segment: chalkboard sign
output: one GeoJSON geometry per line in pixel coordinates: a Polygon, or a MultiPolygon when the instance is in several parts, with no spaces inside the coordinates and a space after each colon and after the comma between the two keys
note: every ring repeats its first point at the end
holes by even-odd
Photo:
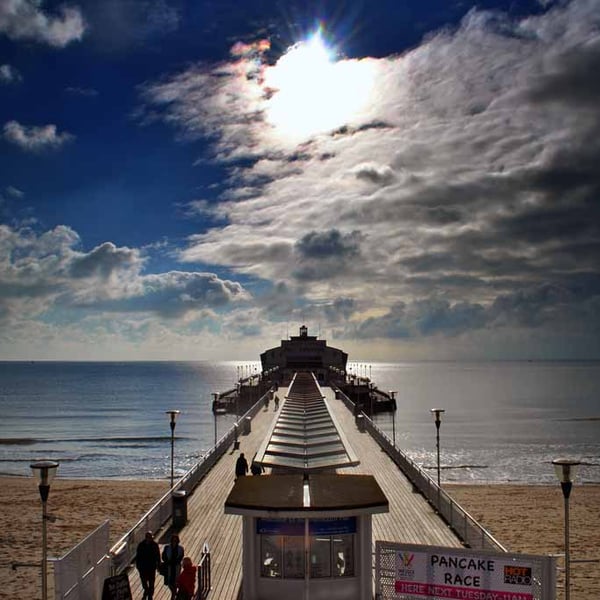
{"type": "Polygon", "coordinates": [[[104,581],[102,600],[132,600],[131,590],[129,583],[128,575],[125,573],[123,574],[107,578],[104,581]]]}

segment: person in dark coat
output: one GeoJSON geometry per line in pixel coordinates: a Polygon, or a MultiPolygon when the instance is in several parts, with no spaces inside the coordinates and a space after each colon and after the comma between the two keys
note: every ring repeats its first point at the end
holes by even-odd
{"type": "Polygon", "coordinates": [[[166,568],[164,576],[164,583],[171,589],[171,599],[174,600],[177,587],[177,578],[181,570],[181,564],[184,557],[184,548],[180,544],[180,540],[178,534],[172,534],[170,544],[164,546],[162,554],[162,560],[166,568]]]}
{"type": "Polygon", "coordinates": [[[236,461],[235,470],[236,479],[241,476],[245,476],[248,471],[248,463],[245,457],[244,453],[240,453],[240,455],[236,461]]]}
{"type": "Polygon", "coordinates": [[[161,562],[159,546],[154,540],[152,532],[148,531],[145,535],[145,538],[138,544],[136,554],[135,563],[141,582],[144,592],[142,600],[153,600],[156,572],[161,562]]]}
{"type": "Polygon", "coordinates": [[[250,466],[250,470],[253,476],[254,475],[261,475],[265,470],[263,466],[257,462],[256,461],[256,456],[257,454],[255,453],[250,466]]]}

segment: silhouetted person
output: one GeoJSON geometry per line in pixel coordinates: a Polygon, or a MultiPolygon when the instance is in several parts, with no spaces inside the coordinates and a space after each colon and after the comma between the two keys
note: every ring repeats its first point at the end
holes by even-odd
{"type": "Polygon", "coordinates": [[[172,600],[174,600],[177,587],[177,578],[181,570],[181,564],[184,557],[184,548],[180,545],[179,535],[173,534],[169,545],[164,546],[162,554],[162,560],[166,567],[166,571],[164,577],[164,583],[170,588],[172,600]]]}
{"type": "Polygon", "coordinates": [[[236,462],[235,468],[235,472],[236,478],[241,476],[245,476],[248,471],[248,464],[245,458],[244,453],[241,453],[236,462]]]}
{"type": "Polygon", "coordinates": [[[161,562],[159,546],[154,540],[152,532],[147,531],[144,539],[138,544],[136,553],[135,564],[138,571],[144,592],[142,600],[152,600],[154,595],[155,579],[157,570],[161,562]]]}
{"type": "Polygon", "coordinates": [[[256,456],[255,452],[250,468],[252,475],[261,475],[265,470],[263,466],[255,460],[256,456]]]}

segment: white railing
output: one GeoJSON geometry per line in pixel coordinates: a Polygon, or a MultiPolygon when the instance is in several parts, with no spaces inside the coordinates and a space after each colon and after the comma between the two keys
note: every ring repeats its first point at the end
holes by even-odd
{"type": "Polygon", "coordinates": [[[472,548],[507,552],[506,548],[498,541],[466,511],[454,500],[418,465],[400,449],[394,446],[392,440],[380,429],[373,422],[363,411],[356,416],[355,405],[341,390],[336,389],[336,397],[342,400],[357,418],[357,426],[364,428],[390,457],[415,487],[426,499],[462,540],[466,544],[472,548]]]}
{"type": "Polygon", "coordinates": [[[70,550],[59,558],[53,560],[55,600],[84,600],[101,597],[104,579],[110,575],[111,564],[107,552],[109,541],[109,520],[106,521],[70,550]]]}
{"type": "Polygon", "coordinates": [[[246,418],[252,418],[257,414],[264,404],[266,394],[261,397],[217,443],[217,444],[206,453],[199,462],[180,478],[170,490],[156,502],[153,506],[133,527],[114,544],[110,550],[110,555],[112,559],[112,574],[116,575],[124,571],[134,559],[138,543],[144,538],[146,530],[155,532],[163,528],[172,517],[172,495],[174,491],[185,491],[189,496],[202,479],[226,452],[236,438],[236,426],[239,433],[244,428],[239,425],[244,423],[246,418]]]}

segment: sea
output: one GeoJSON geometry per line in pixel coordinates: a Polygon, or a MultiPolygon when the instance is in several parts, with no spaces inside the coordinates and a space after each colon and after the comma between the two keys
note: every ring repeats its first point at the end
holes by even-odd
{"type": "MultiPolygon", "coordinates": [[[[0,475],[30,476],[30,463],[40,459],[56,460],[60,464],[58,474],[64,478],[165,479],[170,476],[171,435],[167,410],[180,410],[174,433],[174,458],[175,476],[184,475],[233,425],[234,415],[214,416],[211,410],[212,394],[233,388],[238,377],[257,372],[261,366],[253,362],[0,362],[0,475]]],[[[430,408],[444,408],[439,434],[441,482],[542,484],[556,482],[552,459],[566,457],[582,462],[576,480],[581,483],[600,483],[600,361],[446,362],[398,362],[394,363],[349,362],[349,371],[371,379],[379,389],[396,391],[397,413],[375,415],[375,423],[411,458],[435,477],[437,465],[436,429],[430,408]]]]}

